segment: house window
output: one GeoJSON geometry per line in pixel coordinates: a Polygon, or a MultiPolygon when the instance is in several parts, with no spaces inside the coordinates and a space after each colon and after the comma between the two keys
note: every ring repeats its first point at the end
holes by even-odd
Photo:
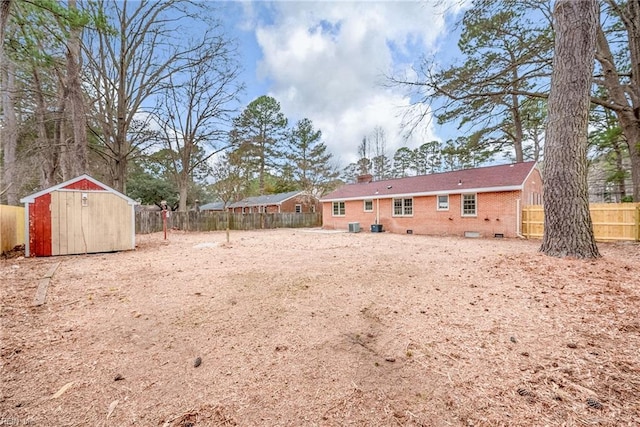
{"type": "Polygon", "coordinates": [[[345,202],[333,202],[333,216],[344,216],[345,214],[345,202]]]}
{"type": "Polygon", "coordinates": [[[462,197],[462,216],[477,216],[477,205],[476,194],[463,194],[462,197]]]}
{"type": "Polygon", "coordinates": [[[367,212],[373,212],[373,200],[364,200],[364,211],[367,212]]]}
{"type": "Polygon", "coordinates": [[[302,213],[302,205],[300,204],[296,204],[295,207],[295,213],[302,213]]]}
{"type": "Polygon", "coordinates": [[[413,199],[408,198],[406,199],[394,199],[394,205],[393,216],[413,216],[413,199]]]}
{"type": "Polygon", "coordinates": [[[442,210],[444,211],[449,210],[449,195],[438,195],[437,198],[437,210],[442,210]]]}

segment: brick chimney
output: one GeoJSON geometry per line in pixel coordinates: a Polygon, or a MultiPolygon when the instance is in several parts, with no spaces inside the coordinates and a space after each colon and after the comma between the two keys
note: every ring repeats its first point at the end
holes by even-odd
{"type": "Polygon", "coordinates": [[[373,175],[369,174],[365,174],[357,177],[357,183],[368,183],[372,182],[373,179],[373,175]]]}

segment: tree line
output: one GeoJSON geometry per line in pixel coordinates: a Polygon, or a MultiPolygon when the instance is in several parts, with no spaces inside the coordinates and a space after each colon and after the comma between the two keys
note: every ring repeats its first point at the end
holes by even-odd
{"type": "MultiPolygon", "coordinates": [[[[328,189],[337,175],[331,157],[310,120],[304,119],[290,128],[276,100],[266,96],[258,98],[237,116],[238,96],[242,89],[237,47],[216,17],[215,4],[182,0],[106,1],[0,0],[0,74],[2,81],[2,177],[0,197],[15,205],[20,195],[88,171],[120,191],[148,190],[160,178],[165,192],[174,190],[179,208],[184,209],[198,177],[215,176],[217,195],[268,192],[290,188],[328,189]],[[190,39],[175,43],[175,34],[192,33],[190,39]],[[318,171],[307,165],[325,165],[318,171]]],[[[542,152],[551,130],[562,136],[554,121],[563,116],[561,125],[582,129],[582,103],[562,101],[565,109],[576,109],[574,116],[552,115],[550,103],[554,73],[557,81],[568,78],[556,67],[559,48],[569,39],[593,42],[594,66],[583,68],[592,59],[586,56],[575,74],[588,70],[588,139],[574,138],[578,142],[561,144],[554,161],[566,152],[576,151],[576,179],[582,179],[588,155],[598,155],[611,170],[609,179],[623,191],[628,166],[633,184],[633,200],[640,200],[640,0],[592,0],[585,2],[534,0],[478,0],[457,22],[460,33],[458,62],[443,64],[437,56],[424,56],[410,75],[390,75],[388,83],[406,88],[416,104],[404,114],[406,133],[413,133],[421,122],[434,117],[438,123],[456,123],[462,136],[442,144],[426,143],[414,150],[400,148],[390,160],[386,155],[384,131],[377,129],[358,147],[358,161],[343,170],[343,179],[368,171],[379,178],[478,165],[495,155],[507,153],[515,161],[544,158],[546,170],[550,159],[542,152]],[[593,21],[593,32],[582,34],[561,24],[582,15],[593,21]]],[[[558,85],[555,94],[573,90],[570,85],[558,85]]],[[[575,195],[581,197],[583,183],[575,195]]]]}
{"type": "MultiPolygon", "coordinates": [[[[415,130],[418,124],[433,117],[439,124],[456,123],[464,137],[456,141],[457,148],[468,147],[474,152],[506,153],[516,162],[543,159],[543,148],[549,121],[547,104],[551,86],[552,64],[557,27],[552,9],[553,2],[546,0],[479,0],[456,22],[461,34],[458,43],[460,54],[453,63],[443,63],[438,54],[424,56],[410,73],[389,76],[391,84],[406,88],[416,103],[404,114],[407,133],[415,130]]],[[[607,172],[606,180],[611,183],[624,195],[629,189],[625,188],[625,180],[630,174],[633,184],[632,199],[640,202],[640,59],[640,3],[636,0],[598,0],[599,17],[596,27],[595,63],[590,88],[589,144],[586,152],[591,160],[600,160],[607,172]]]]}
{"type": "Polygon", "coordinates": [[[460,137],[455,140],[441,141],[428,141],[413,149],[407,146],[403,146],[397,149],[393,155],[389,156],[386,149],[386,134],[383,128],[377,126],[370,137],[365,136],[358,147],[358,155],[359,159],[343,168],[340,177],[343,182],[356,182],[359,175],[371,175],[374,180],[381,180],[444,172],[478,167],[490,160],[496,154],[494,150],[489,150],[469,144],[464,137],[460,137]]]}
{"type": "Polygon", "coordinates": [[[239,114],[239,96],[245,87],[240,80],[240,54],[236,43],[226,32],[213,3],[180,0],[120,2],[105,0],[60,3],[54,0],[2,0],[0,62],[2,109],[2,178],[0,192],[3,203],[17,204],[20,197],[87,172],[117,190],[145,203],[158,203],[164,199],[177,209],[184,210],[198,198],[216,197],[217,186],[208,185],[224,165],[239,177],[234,197],[296,188],[321,193],[338,174],[320,134],[309,119],[303,119],[290,128],[275,98],[259,97],[239,114]],[[188,34],[176,42],[177,34],[188,34]]]}

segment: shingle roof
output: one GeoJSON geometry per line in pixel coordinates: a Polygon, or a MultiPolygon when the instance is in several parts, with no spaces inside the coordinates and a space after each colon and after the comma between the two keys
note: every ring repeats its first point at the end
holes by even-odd
{"type": "Polygon", "coordinates": [[[204,204],[199,207],[200,211],[205,210],[220,211],[224,210],[224,202],[214,202],[210,203],[204,204]]]}
{"type": "Polygon", "coordinates": [[[348,184],[322,197],[320,201],[324,202],[338,200],[361,199],[366,197],[385,198],[404,196],[446,194],[473,192],[513,191],[522,189],[526,179],[536,166],[536,162],[525,162],[513,164],[494,166],[410,177],[363,183],[348,184]]]}
{"type": "Polygon", "coordinates": [[[65,188],[79,181],[86,180],[92,183],[108,192],[113,193],[127,201],[128,205],[137,205],[140,203],[101,182],[86,174],[81,175],[37,192],[20,199],[20,203],[33,203],[35,199],[45,194],[65,188]]]}
{"type": "Polygon", "coordinates": [[[232,208],[239,207],[264,206],[273,205],[278,205],[285,201],[302,193],[302,191],[294,191],[290,192],[266,195],[260,196],[248,197],[232,204],[228,206],[232,208]]]}

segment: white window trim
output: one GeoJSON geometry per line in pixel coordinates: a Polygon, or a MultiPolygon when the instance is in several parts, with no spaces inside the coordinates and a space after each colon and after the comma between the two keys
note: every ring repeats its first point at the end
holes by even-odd
{"type": "Polygon", "coordinates": [[[373,199],[365,199],[363,202],[363,211],[366,212],[373,212],[374,210],[373,203],[373,199]],[[371,204],[371,209],[367,209],[366,206],[367,202],[370,202],[371,204]]]}
{"type": "Polygon", "coordinates": [[[446,194],[442,195],[436,195],[436,205],[437,211],[449,211],[450,203],[450,199],[449,194],[446,194]],[[447,198],[447,207],[445,208],[440,208],[440,205],[439,198],[443,196],[446,196],[447,198]]]}
{"type": "Polygon", "coordinates": [[[391,208],[392,217],[413,217],[413,214],[415,206],[413,202],[415,198],[411,197],[401,197],[403,198],[397,197],[399,198],[394,198],[392,199],[391,208]],[[402,214],[396,214],[395,211],[395,201],[397,200],[402,200],[402,214]],[[411,214],[405,214],[405,206],[404,201],[406,200],[410,200],[412,201],[411,208],[412,206],[411,214]]]}
{"type": "MultiPolygon", "coordinates": [[[[346,203],[343,201],[334,201],[336,202],[332,202],[332,216],[335,217],[342,217],[346,216],[346,203]],[[337,204],[342,204],[344,207],[344,213],[342,214],[338,213],[337,215],[335,212],[335,208],[333,207],[337,204]]],[[[340,211],[340,207],[338,205],[338,212],[340,211]]]]}
{"type": "Polygon", "coordinates": [[[461,198],[460,199],[461,203],[460,208],[461,206],[461,216],[464,217],[477,217],[478,209],[478,200],[477,193],[467,193],[465,194],[461,194],[461,198]],[[475,208],[475,213],[473,214],[465,214],[464,211],[464,197],[466,196],[474,196],[475,208]]]}
{"type": "Polygon", "coordinates": [[[296,204],[295,207],[295,213],[302,213],[302,204],[296,204]]]}

